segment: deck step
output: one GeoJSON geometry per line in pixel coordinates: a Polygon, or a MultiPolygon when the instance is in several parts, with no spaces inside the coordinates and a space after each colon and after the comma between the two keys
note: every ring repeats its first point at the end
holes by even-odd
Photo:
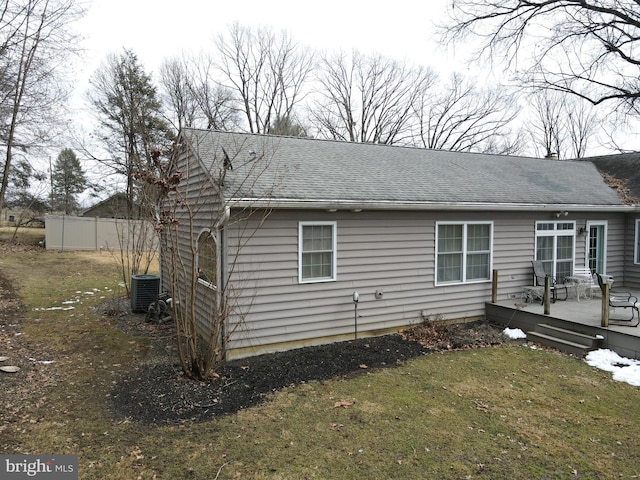
{"type": "Polygon", "coordinates": [[[535,331],[527,332],[527,338],[531,341],[569,353],[582,356],[586,355],[586,353],[597,348],[600,341],[598,337],[584,334],[546,324],[537,324],[535,331]]]}
{"type": "Polygon", "coordinates": [[[599,338],[593,335],[590,335],[546,324],[538,324],[535,331],[565,340],[580,344],[583,344],[592,348],[597,348],[599,342],[599,338]]]}

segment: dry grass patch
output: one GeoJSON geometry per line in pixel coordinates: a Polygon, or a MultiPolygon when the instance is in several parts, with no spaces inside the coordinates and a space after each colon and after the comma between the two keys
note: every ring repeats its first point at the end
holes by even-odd
{"type": "Polygon", "coordinates": [[[0,242],[7,242],[11,241],[22,244],[29,245],[37,245],[45,239],[45,228],[33,228],[19,227],[16,231],[15,227],[6,227],[0,227],[0,242]]]}

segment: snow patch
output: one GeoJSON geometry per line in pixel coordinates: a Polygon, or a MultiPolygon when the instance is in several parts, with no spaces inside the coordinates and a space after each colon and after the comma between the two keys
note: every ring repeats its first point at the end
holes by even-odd
{"type": "Polygon", "coordinates": [[[622,357],[615,352],[607,349],[598,349],[588,353],[585,358],[587,364],[605,371],[612,373],[615,381],[625,382],[635,386],[640,386],[640,361],[622,357]]]}
{"type": "Polygon", "coordinates": [[[520,329],[516,328],[510,329],[512,328],[504,328],[503,333],[507,338],[512,339],[524,339],[527,337],[525,333],[520,329]]]}

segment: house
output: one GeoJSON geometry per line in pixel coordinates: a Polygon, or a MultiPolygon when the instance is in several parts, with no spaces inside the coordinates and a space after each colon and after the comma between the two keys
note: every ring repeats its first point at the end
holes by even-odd
{"type": "MultiPolygon", "coordinates": [[[[129,204],[127,194],[123,192],[118,192],[84,210],[80,216],[87,217],[112,218],[125,219],[130,217],[137,219],[145,216],[141,210],[141,207],[137,204],[133,204],[131,213],[129,210],[129,204]]],[[[150,215],[146,215],[147,219],[150,215]]]]}
{"type": "Polygon", "coordinates": [[[424,320],[470,320],[484,318],[485,302],[491,299],[493,277],[498,274],[498,293],[501,298],[520,297],[522,287],[532,283],[531,259],[543,260],[550,273],[560,277],[571,275],[574,266],[588,266],[616,277],[618,284],[624,284],[640,212],[608,185],[592,163],[444,151],[382,145],[186,129],[181,134],[173,164],[183,177],[165,212],[176,229],[177,241],[170,246],[165,234],[162,277],[166,289],[171,275],[167,251],[173,251],[187,271],[182,283],[197,277],[194,299],[200,329],[210,332],[217,317],[210,308],[211,301],[228,302],[228,317],[223,325],[228,358],[387,333],[424,320]],[[357,314],[353,301],[358,292],[357,314]]]}

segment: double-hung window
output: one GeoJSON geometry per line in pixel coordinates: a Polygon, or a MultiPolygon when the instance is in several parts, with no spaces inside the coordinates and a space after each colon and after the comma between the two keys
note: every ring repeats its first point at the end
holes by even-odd
{"type": "Polygon", "coordinates": [[[493,224],[489,222],[470,222],[466,223],[444,222],[438,222],[437,227],[436,250],[436,285],[477,282],[490,280],[492,256],[492,236],[493,224]]]}
{"type": "Polygon", "coordinates": [[[299,283],[334,281],[336,278],[336,222],[299,222],[299,283]]]}

